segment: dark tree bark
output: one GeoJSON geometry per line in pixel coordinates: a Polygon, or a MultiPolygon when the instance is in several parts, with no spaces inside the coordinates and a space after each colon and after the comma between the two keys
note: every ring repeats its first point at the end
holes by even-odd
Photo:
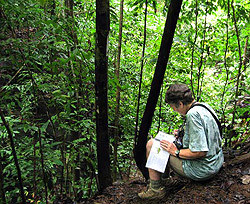
{"type": "Polygon", "coordinates": [[[33,137],[33,189],[34,197],[34,201],[37,202],[37,183],[36,179],[37,171],[37,163],[36,159],[37,157],[36,153],[37,149],[36,148],[37,137],[36,133],[33,137]]]}
{"type": "Polygon", "coordinates": [[[151,126],[152,120],[157,102],[160,93],[161,85],[162,85],[165,72],[168,61],[173,39],[179,13],[181,8],[182,2],[181,0],[171,0],[166,21],[163,35],[160,49],[158,59],[156,66],[155,72],[151,86],[151,88],[147,102],[145,111],[143,116],[142,121],[139,132],[138,138],[136,138],[135,142],[134,155],[136,163],[145,178],[148,179],[149,177],[147,168],[145,167],[146,161],[146,146],[148,133],[151,126]]]}
{"type": "Polygon", "coordinates": [[[196,0],[195,7],[196,7],[195,12],[195,34],[194,41],[192,47],[192,51],[191,66],[190,78],[191,88],[193,95],[194,96],[195,96],[194,92],[193,77],[193,72],[194,60],[194,56],[195,46],[197,38],[198,32],[198,0],[196,0]]]}
{"type": "Polygon", "coordinates": [[[229,137],[229,145],[231,148],[232,144],[232,138],[234,134],[233,128],[235,121],[236,114],[237,110],[236,109],[237,103],[237,99],[239,95],[240,81],[241,74],[242,70],[242,58],[240,42],[240,38],[238,29],[237,22],[235,14],[234,4],[233,0],[232,1],[231,6],[232,8],[233,16],[232,16],[235,28],[235,30],[237,38],[238,45],[239,61],[239,65],[237,77],[237,81],[236,86],[234,106],[232,115],[232,120],[230,128],[229,137]]]}
{"type": "Polygon", "coordinates": [[[74,8],[74,0],[65,0],[65,4],[66,10],[65,9],[66,17],[71,20],[71,25],[68,26],[68,31],[74,43],[74,48],[71,49],[75,49],[75,47],[78,43],[78,40],[75,28],[75,24],[73,8],[74,8]]]}
{"type": "MultiPolygon", "coordinates": [[[[250,51],[248,47],[248,39],[249,37],[247,36],[245,44],[244,53],[242,65],[243,67],[242,73],[246,73],[247,65],[248,61],[249,63],[250,55],[250,51]]],[[[241,80],[241,85],[239,86],[244,87],[246,86],[246,85],[244,81],[244,80],[246,77],[246,75],[242,74],[241,77],[240,82],[241,80]]],[[[239,93],[239,95],[243,94],[240,92],[243,90],[240,90],[239,93]]]]}
{"type": "MultiPolygon", "coordinates": [[[[202,42],[200,62],[199,63],[197,76],[198,78],[197,83],[196,100],[198,103],[201,97],[202,91],[203,76],[204,78],[205,63],[206,61],[204,57],[204,52],[206,40],[206,33],[207,17],[208,7],[207,5],[205,11],[204,27],[203,34],[203,38],[202,42]],[[203,65],[204,67],[202,71],[202,69],[203,65]]],[[[206,1],[206,3],[208,6],[208,1],[206,1]]]]}
{"type": "MultiPolygon", "coordinates": [[[[221,105],[221,109],[223,114],[222,115],[221,122],[222,120],[222,126],[225,127],[226,125],[226,114],[225,116],[226,105],[224,105],[224,98],[225,96],[228,83],[229,75],[229,68],[227,64],[227,56],[229,41],[229,28],[228,30],[230,11],[230,0],[228,0],[227,3],[227,15],[226,32],[226,40],[224,56],[224,66],[226,73],[226,79],[224,85],[223,91],[222,94],[221,105]]],[[[225,143],[224,146],[227,147],[228,142],[228,138],[226,135],[225,139],[225,143]]],[[[225,130],[225,128],[222,129],[225,130]]]]}
{"type": "Polygon", "coordinates": [[[5,118],[1,109],[0,107],[0,115],[3,123],[7,130],[11,146],[12,152],[12,153],[14,160],[17,171],[20,191],[20,195],[22,200],[22,203],[25,204],[26,202],[24,191],[22,179],[21,172],[17,156],[14,143],[13,136],[12,132],[6,120],[5,119],[5,118]]]}
{"type": "Polygon", "coordinates": [[[44,159],[43,148],[42,144],[41,131],[39,127],[38,131],[39,145],[40,150],[41,162],[42,170],[42,174],[44,185],[45,194],[46,204],[48,204],[48,193],[46,180],[45,175],[44,159]]]}
{"type": "Polygon", "coordinates": [[[121,90],[120,85],[120,62],[121,54],[122,36],[123,18],[123,8],[124,0],[121,0],[120,3],[120,9],[119,28],[118,47],[117,60],[116,64],[116,68],[115,72],[117,79],[116,100],[115,117],[115,121],[114,142],[114,157],[113,166],[114,164],[113,179],[116,180],[117,178],[117,172],[116,168],[118,161],[118,152],[117,154],[119,136],[120,132],[120,120],[119,122],[120,114],[120,94],[121,90]]]}
{"type": "Polygon", "coordinates": [[[144,37],[143,46],[141,62],[140,80],[139,85],[138,95],[137,104],[137,108],[135,122],[136,120],[135,131],[135,140],[138,136],[138,132],[139,116],[140,105],[141,93],[142,78],[143,74],[144,60],[145,51],[146,47],[146,42],[147,32],[146,34],[147,28],[147,13],[148,5],[148,1],[146,0],[145,2],[145,6],[144,23],[144,37]]]}
{"type": "Polygon", "coordinates": [[[96,106],[96,122],[97,144],[98,173],[99,185],[98,187],[101,192],[104,189],[108,186],[112,184],[110,168],[109,140],[108,131],[108,110],[107,87],[107,80],[108,63],[107,50],[108,36],[110,28],[110,17],[109,0],[96,0],[96,37],[95,60],[95,76],[96,106]]]}
{"type": "Polygon", "coordinates": [[[56,4],[55,0],[51,0],[50,3],[51,8],[50,13],[52,16],[55,16],[56,4]]]}
{"type": "MultiPolygon", "coordinates": [[[[69,35],[73,41],[73,45],[68,50],[68,57],[71,58],[71,54],[76,48],[78,44],[78,39],[76,29],[76,23],[74,17],[74,0],[65,0],[65,5],[66,9],[65,13],[67,18],[70,23],[69,22],[67,30],[68,28],[69,35]]],[[[73,111],[77,112],[77,121],[80,121],[79,112],[80,114],[80,104],[79,99],[80,93],[79,88],[79,84],[81,84],[81,81],[76,78],[78,78],[75,73],[75,68],[71,59],[68,64],[68,68],[69,66],[73,77],[71,79],[74,84],[75,90],[75,95],[77,100],[77,104],[75,109],[71,111],[73,111]]],[[[80,178],[81,174],[79,166],[80,166],[80,152],[78,148],[79,147],[76,148],[77,154],[76,158],[74,162],[77,164],[75,169],[74,170],[74,180],[77,184],[80,180],[80,178]]],[[[67,192],[69,190],[68,186],[70,185],[69,182],[68,176],[69,174],[69,170],[65,160],[64,159],[64,163],[66,168],[66,188],[67,192]]],[[[72,134],[72,140],[76,140],[80,138],[81,136],[79,131],[74,131],[72,134]]],[[[81,196],[82,192],[78,192],[76,196],[76,200],[82,199],[81,198],[81,196]]],[[[64,142],[63,148],[67,151],[67,146],[64,142]]],[[[66,142],[65,137],[62,141],[66,142]]],[[[79,61],[76,58],[75,61],[79,61]]]]}
{"type": "Polygon", "coordinates": [[[0,203],[5,204],[6,204],[6,200],[4,186],[3,188],[4,179],[3,172],[2,159],[0,154],[0,203]]]}

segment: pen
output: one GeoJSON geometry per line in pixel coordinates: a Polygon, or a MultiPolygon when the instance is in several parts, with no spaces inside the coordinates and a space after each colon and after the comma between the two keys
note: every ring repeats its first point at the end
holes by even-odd
{"type": "Polygon", "coordinates": [[[160,142],[161,140],[157,138],[154,138],[155,140],[160,142]]]}

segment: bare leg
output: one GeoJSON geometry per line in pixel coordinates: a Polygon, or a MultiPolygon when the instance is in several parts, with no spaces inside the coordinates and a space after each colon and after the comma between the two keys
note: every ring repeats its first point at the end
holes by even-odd
{"type": "MultiPolygon", "coordinates": [[[[152,169],[148,169],[149,172],[150,182],[149,188],[145,191],[138,193],[138,196],[143,199],[149,199],[162,198],[165,196],[166,192],[164,187],[162,187],[161,182],[161,173],[152,169]]],[[[146,151],[146,156],[148,159],[149,154],[153,144],[154,140],[152,139],[147,142],[146,151]]]]}
{"type": "MultiPolygon", "coordinates": [[[[149,168],[148,170],[149,172],[149,176],[151,180],[160,180],[161,176],[161,173],[152,169],[149,168]]],[[[148,159],[149,154],[153,144],[154,140],[155,139],[151,139],[147,142],[146,151],[146,156],[148,159]]]]}

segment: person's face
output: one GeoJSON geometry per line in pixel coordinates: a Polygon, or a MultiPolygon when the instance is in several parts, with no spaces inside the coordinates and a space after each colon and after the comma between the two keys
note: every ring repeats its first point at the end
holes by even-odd
{"type": "Polygon", "coordinates": [[[169,104],[172,109],[176,112],[177,112],[182,115],[185,115],[186,113],[186,108],[182,102],[179,102],[179,106],[178,106],[175,104],[169,104]]]}

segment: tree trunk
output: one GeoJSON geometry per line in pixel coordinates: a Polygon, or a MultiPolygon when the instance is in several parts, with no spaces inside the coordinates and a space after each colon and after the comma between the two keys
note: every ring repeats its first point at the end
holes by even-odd
{"type": "Polygon", "coordinates": [[[140,80],[139,85],[138,95],[137,104],[137,108],[135,122],[136,120],[135,131],[135,141],[138,136],[138,131],[139,115],[140,106],[141,92],[142,78],[143,74],[144,60],[145,50],[146,46],[146,42],[147,32],[146,34],[147,29],[146,24],[147,26],[147,15],[148,1],[146,0],[145,5],[144,23],[144,37],[143,46],[141,62],[140,80]]]}
{"type": "Polygon", "coordinates": [[[195,8],[196,6],[195,13],[195,34],[194,41],[192,47],[192,52],[191,65],[190,78],[191,88],[193,95],[194,96],[195,96],[194,91],[194,87],[193,83],[194,85],[193,78],[193,70],[194,60],[194,56],[195,46],[198,34],[198,0],[196,0],[195,8]]]}
{"type": "MultiPolygon", "coordinates": [[[[71,54],[76,48],[78,44],[78,40],[77,33],[75,28],[76,28],[74,16],[74,0],[65,0],[66,14],[67,20],[72,23],[68,23],[68,28],[69,34],[73,42],[73,47],[72,45],[68,51],[68,57],[72,59],[71,54]]],[[[79,95],[80,97],[79,90],[79,85],[77,84],[81,84],[81,82],[77,80],[77,77],[75,73],[75,68],[71,59],[68,64],[72,73],[73,77],[72,76],[72,81],[74,84],[75,90],[75,94],[77,101],[77,105],[75,109],[71,111],[73,111],[77,112],[77,121],[81,121],[79,116],[80,112],[80,108],[79,95]]],[[[76,165],[76,167],[74,170],[74,180],[78,185],[79,183],[81,174],[80,169],[80,151],[77,146],[76,150],[77,154],[76,158],[74,161],[76,165]]],[[[66,165],[66,161],[64,162],[66,169],[66,191],[67,191],[71,188],[67,187],[69,186],[68,172],[68,165],[66,165]]],[[[72,140],[76,140],[80,138],[81,136],[79,131],[74,131],[72,134],[72,140]]],[[[81,194],[83,193],[78,191],[76,198],[77,200],[81,199],[81,194]]],[[[64,145],[63,146],[65,151],[62,152],[68,151],[66,145],[64,145]]],[[[64,137],[64,144],[65,144],[66,141],[64,137]]],[[[76,58],[75,61],[79,61],[76,58]]]]}
{"type": "Polygon", "coordinates": [[[5,118],[1,109],[0,107],[0,115],[3,123],[7,130],[11,146],[12,152],[12,153],[14,160],[17,172],[18,180],[19,182],[20,194],[22,201],[23,204],[27,203],[26,202],[24,191],[22,179],[21,172],[17,156],[14,143],[13,136],[12,132],[6,120],[5,119],[5,118]]]}
{"type": "Polygon", "coordinates": [[[3,186],[4,180],[3,172],[2,159],[0,154],[0,203],[5,204],[6,204],[5,191],[3,186]]]}
{"type": "MultiPolygon", "coordinates": [[[[202,89],[202,76],[204,76],[204,73],[205,65],[204,65],[206,60],[204,58],[204,52],[206,40],[206,35],[207,19],[207,14],[208,6],[206,6],[205,15],[204,24],[203,37],[201,50],[201,54],[198,70],[198,75],[197,73],[198,78],[197,83],[197,89],[196,100],[198,103],[201,97],[202,89]],[[203,71],[202,70],[202,66],[204,66],[203,71]]],[[[208,2],[205,3],[208,5],[208,2]]]]}
{"type": "Polygon", "coordinates": [[[108,36],[110,28],[110,19],[109,0],[96,0],[96,37],[95,60],[95,80],[96,102],[96,122],[97,144],[97,150],[98,168],[99,190],[101,191],[108,186],[112,184],[110,168],[109,140],[108,131],[108,110],[107,87],[107,81],[108,63],[107,50],[108,36]]]}
{"type": "Polygon", "coordinates": [[[50,3],[50,8],[51,6],[50,11],[51,16],[55,16],[56,4],[55,0],[51,0],[50,3]]]}
{"type": "Polygon", "coordinates": [[[231,148],[232,142],[233,132],[233,128],[235,121],[236,114],[236,110],[237,102],[239,94],[240,79],[242,66],[242,59],[241,52],[240,39],[239,32],[238,30],[236,17],[235,14],[234,3],[233,0],[231,4],[233,15],[233,20],[235,28],[235,30],[237,38],[238,45],[239,61],[239,66],[238,70],[237,79],[235,95],[235,99],[233,111],[232,115],[232,120],[230,128],[229,139],[229,145],[231,148]]]}
{"type": "Polygon", "coordinates": [[[42,143],[41,132],[40,128],[38,128],[38,132],[39,146],[40,153],[41,159],[42,174],[44,185],[45,194],[46,204],[48,204],[48,196],[47,185],[45,175],[44,159],[43,148],[42,143]]]}
{"type": "MultiPolygon", "coordinates": [[[[247,36],[245,44],[244,53],[242,67],[243,65],[243,69],[242,73],[245,73],[247,68],[247,63],[249,62],[250,54],[250,50],[248,48],[248,39],[249,37],[247,36]]],[[[240,79],[241,83],[241,87],[245,87],[246,83],[245,85],[244,80],[246,75],[242,74],[241,77],[241,81],[240,79]]],[[[239,92],[239,95],[241,95],[241,89],[239,92]]]]}
{"type": "Polygon", "coordinates": [[[37,184],[36,180],[37,168],[37,164],[36,157],[37,159],[36,150],[37,152],[36,145],[37,139],[37,135],[36,133],[33,137],[33,187],[34,201],[37,202],[37,184]]]}
{"type": "Polygon", "coordinates": [[[116,94],[116,100],[115,119],[115,123],[114,142],[114,168],[113,166],[114,172],[113,170],[114,180],[118,179],[117,178],[117,174],[116,167],[118,162],[117,161],[117,152],[118,144],[120,129],[119,119],[120,115],[120,90],[121,92],[120,83],[120,76],[119,78],[120,72],[120,59],[121,53],[122,35],[123,17],[123,8],[124,0],[121,0],[120,3],[120,10],[119,29],[119,33],[118,46],[118,50],[116,68],[117,87],[116,94]]]}
{"type": "Polygon", "coordinates": [[[181,8],[182,2],[181,0],[171,0],[166,21],[163,35],[160,49],[158,59],[156,66],[155,72],[151,86],[151,88],[147,102],[145,111],[143,116],[142,121],[140,128],[138,137],[135,142],[134,154],[135,160],[138,167],[141,171],[143,175],[147,180],[149,176],[147,168],[145,167],[146,161],[146,146],[148,133],[151,126],[152,120],[159,95],[165,72],[173,40],[175,30],[179,13],[181,8]]]}
{"type": "MultiPolygon", "coordinates": [[[[229,41],[229,32],[228,26],[229,22],[230,10],[230,4],[229,0],[227,2],[228,9],[227,7],[227,15],[226,32],[226,40],[224,56],[224,66],[226,73],[226,79],[224,85],[223,91],[222,94],[221,104],[221,108],[223,115],[222,113],[222,118],[221,120],[223,129],[225,130],[226,117],[225,113],[226,105],[222,105],[224,104],[224,100],[226,92],[227,84],[228,86],[229,73],[229,69],[227,63],[227,56],[229,41]]],[[[225,142],[224,146],[227,147],[228,142],[228,138],[229,137],[225,136],[225,142]]]]}
{"type": "Polygon", "coordinates": [[[74,43],[74,48],[72,49],[75,49],[75,47],[78,43],[78,40],[75,28],[74,12],[73,7],[74,9],[74,0],[65,0],[65,5],[66,9],[65,12],[66,16],[70,21],[71,25],[68,26],[68,30],[72,39],[74,43]]]}

